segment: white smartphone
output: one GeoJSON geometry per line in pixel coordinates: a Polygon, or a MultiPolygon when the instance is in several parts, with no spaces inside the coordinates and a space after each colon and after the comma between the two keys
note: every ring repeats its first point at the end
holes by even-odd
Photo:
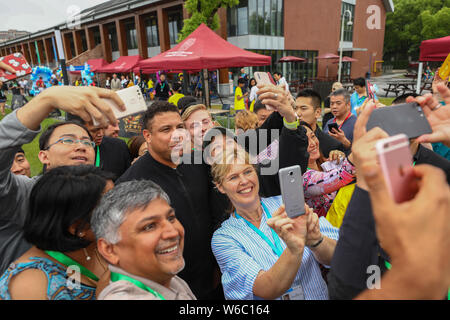
{"type": "MultiPolygon", "coordinates": [[[[113,110],[114,114],[118,120],[134,114],[140,113],[147,110],[147,106],[145,100],[139,87],[137,85],[117,91],[116,90],[116,94],[121,98],[125,105],[126,109],[125,111],[119,111],[117,104],[113,100],[109,99],[103,99],[110,104],[112,110],[113,110]]],[[[93,123],[95,126],[99,123],[93,119],[93,123]]]]}
{"type": "Polygon", "coordinates": [[[279,178],[280,186],[283,202],[285,206],[285,210],[289,218],[294,218],[305,214],[305,205],[303,189],[303,179],[300,166],[296,165],[291,167],[283,168],[279,170],[279,178]]]}
{"type": "Polygon", "coordinates": [[[411,168],[413,163],[413,158],[409,146],[409,140],[405,134],[400,134],[395,136],[380,140],[376,144],[376,150],[387,187],[391,196],[396,203],[400,203],[406,201],[411,200],[414,196],[411,191],[411,184],[414,183],[414,178],[406,171],[411,168]]]}
{"type": "MultiPolygon", "coordinates": [[[[276,85],[270,73],[266,72],[254,72],[254,77],[256,81],[257,85],[272,84],[276,85]]],[[[268,105],[266,105],[266,109],[270,111],[274,110],[274,108],[272,106],[268,105]]]]}

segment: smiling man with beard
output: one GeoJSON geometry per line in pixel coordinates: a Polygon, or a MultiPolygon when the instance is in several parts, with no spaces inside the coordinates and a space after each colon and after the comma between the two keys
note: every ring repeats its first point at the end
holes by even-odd
{"type": "Polygon", "coordinates": [[[179,276],[186,281],[198,299],[223,299],[223,294],[217,276],[218,269],[212,253],[210,244],[214,225],[215,217],[222,217],[225,211],[221,203],[216,202],[215,190],[209,175],[208,168],[204,163],[196,164],[193,160],[188,163],[174,163],[172,155],[183,156],[183,146],[187,137],[187,131],[176,106],[164,101],[157,101],[152,104],[144,115],[143,124],[143,134],[148,146],[148,152],[140,158],[117,180],[115,184],[135,180],[151,180],[160,186],[169,197],[179,220],[186,231],[184,255],[186,266],[179,276]]]}
{"type": "Polygon", "coordinates": [[[129,181],[121,184],[104,197],[94,212],[91,220],[91,224],[97,239],[98,251],[109,263],[111,274],[109,285],[98,296],[99,300],[192,300],[196,298],[186,283],[176,275],[184,269],[185,263],[183,258],[184,240],[184,228],[177,219],[175,211],[170,205],[170,200],[166,193],[157,185],[151,181],[129,181]]]}

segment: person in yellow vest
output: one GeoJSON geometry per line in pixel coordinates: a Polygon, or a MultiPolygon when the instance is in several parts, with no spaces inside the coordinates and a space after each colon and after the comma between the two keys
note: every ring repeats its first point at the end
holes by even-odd
{"type": "Polygon", "coordinates": [[[248,92],[243,93],[243,88],[245,85],[245,79],[241,78],[238,81],[238,86],[237,86],[235,91],[234,108],[235,111],[243,110],[247,109],[245,107],[245,97],[248,96],[248,92]]]}
{"type": "Polygon", "coordinates": [[[168,100],[168,102],[173,104],[178,107],[178,101],[185,96],[184,94],[180,93],[181,88],[181,84],[177,82],[175,82],[172,87],[173,94],[168,100]]]}

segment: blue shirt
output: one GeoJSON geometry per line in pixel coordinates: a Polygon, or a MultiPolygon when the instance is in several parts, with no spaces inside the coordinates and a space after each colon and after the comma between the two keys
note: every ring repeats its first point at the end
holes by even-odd
{"type": "MultiPolygon", "coordinates": [[[[355,115],[351,115],[342,125],[341,130],[344,131],[346,137],[352,144],[353,140],[353,136],[354,126],[356,122],[357,118],[355,115]]],[[[330,124],[334,122],[336,118],[333,118],[328,121],[327,122],[323,129],[325,129],[322,131],[328,134],[329,133],[328,124],[330,124]]]]}
{"type": "MultiPolygon", "coordinates": [[[[265,241],[242,220],[231,215],[212,236],[212,250],[220,267],[222,274],[222,283],[226,300],[251,300],[262,299],[253,295],[253,285],[260,270],[268,271],[276,262],[280,258],[273,251],[269,244],[265,241]]],[[[309,248],[305,247],[301,265],[291,287],[295,287],[301,284],[306,300],[328,300],[328,288],[322,277],[319,265],[309,248]]],[[[325,218],[321,217],[319,223],[322,234],[332,239],[338,240],[338,229],[334,228],[325,218]]],[[[275,212],[282,204],[281,196],[260,199],[271,213],[275,212]]],[[[264,211],[259,228],[272,242],[273,240],[271,229],[267,224],[268,219],[264,211]]],[[[282,249],[286,248],[284,241],[280,238],[282,249]]]]}
{"type": "MultiPolygon", "coordinates": [[[[355,91],[351,96],[350,103],[351,101],[351,111],[353,115],[357,116],[356,109],[357,108],[363,105],[363,104],[367,98],[366,96],[359,97],[358,93],[355,91]]],[[[377,99],[377,97],[374,93],[374,98],[377,99]]]]}

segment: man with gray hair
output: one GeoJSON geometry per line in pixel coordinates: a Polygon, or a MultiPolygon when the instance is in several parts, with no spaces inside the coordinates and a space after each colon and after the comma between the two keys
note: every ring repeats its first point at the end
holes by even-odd
{"type": "Polygon", "coordinates": [[[354,126],[356,122],[357,118],[351,112],[350,95],[346,89],[340,89],[335,91],[330,94],[330,104],[331,112],[334,117],[328,121],[324,127],[324,132],[328,134],[342,143],[346,149],[350,149],[352,144],[353,138],[353,134],[354,126]]]}
{"type": "Polygon", "coordinates": [[[185,281],[176,276],[185,266],[183,255],[184,243],[184,228],[175,216],[175,210],[171,207],[168,195],[154,182],[148,180],[124,182],[118,185],[103,197],[98,207],[94,210],[91,220],[91,226],[97,239],[98,250],[108,263],[111,274],[110,283],[98,294],[97,299],[102,300],[195,300],[196,298],[185,281]]]}

